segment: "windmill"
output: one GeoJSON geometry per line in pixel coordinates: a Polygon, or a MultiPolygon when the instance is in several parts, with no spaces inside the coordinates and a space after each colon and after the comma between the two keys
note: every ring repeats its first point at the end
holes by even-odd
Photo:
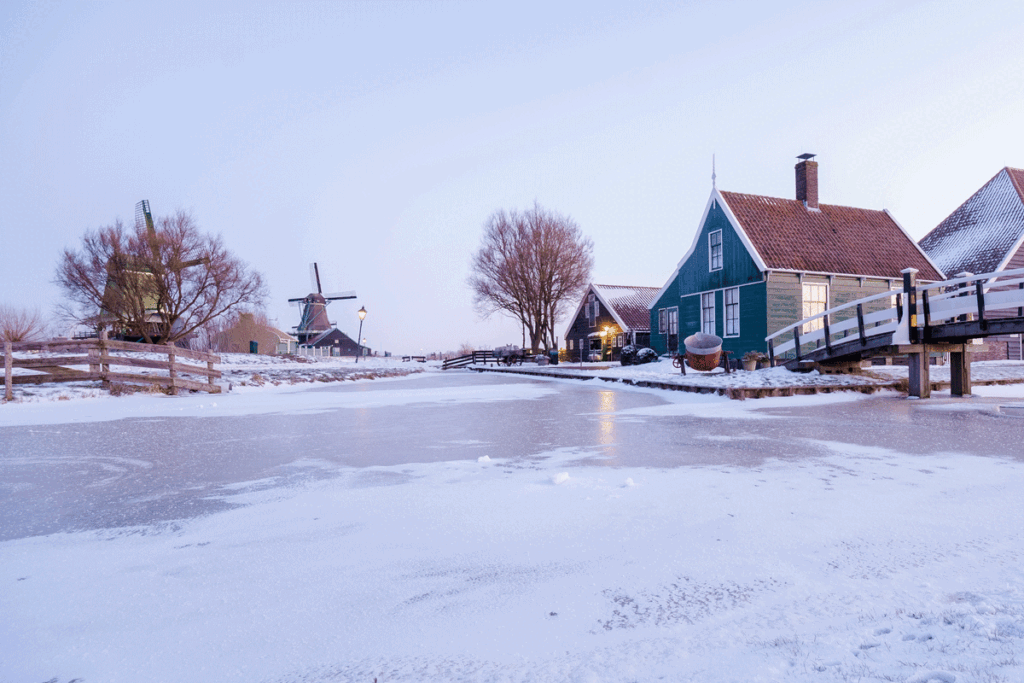
{"type": "Polygon", "coordinates": [[[326,307],[331,301],[357,298],[354,291],[323,294],[318,267],[317,263],[311,263],[310,268],[311,289],[316,290],[301,298],[288,299],[289,303],[302,307],[302,311],[299,325],[294,329],[300,344],[306,344],[320,334],[333,328],[326,313],[326,307]]]}

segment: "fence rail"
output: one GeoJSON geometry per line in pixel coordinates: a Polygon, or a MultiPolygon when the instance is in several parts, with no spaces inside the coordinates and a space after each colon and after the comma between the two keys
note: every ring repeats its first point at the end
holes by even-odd
{"type": "Polygon", "coordinates": [[[3,349],[5,400],[13,399],[13,384],[43,384],[65,382],[94,381],[150,384],[160,386],[170,391],[181,389],[219,393],[221,388],[215,381],[222,373],[213,366],[221,361],[217,355],[166,345],[157,345],[101,339],[57,340],[41,342],[4,342],[3,349]],[[160,370],[161,374],[144,374],[111,370],[111,366],[160,370]],[[15,353],[23,354],[32,351],[46,355],[15,357],[15,353]],[[167,357],[161,358],[142,357],[141,353],[167,357]],[[27,370],[29,374],[13,372],[17,368],[27,370]],[[188,376],[197,376],[204,379],[193,379],[188,376]],[[196,361],[202,365],[182,361],[196,361]]]}

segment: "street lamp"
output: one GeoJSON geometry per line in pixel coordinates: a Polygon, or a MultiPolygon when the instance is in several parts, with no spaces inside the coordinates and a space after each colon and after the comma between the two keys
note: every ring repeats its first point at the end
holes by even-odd
{"type": "Polygon", "coordinates": [[[360,320],[359,332],[357,336],[357,350],[356,363],[358,363],[359,357],[362,352],[362,348],[358,340],[361,339],[361,333],[362,325],[367,313],[365,307],[361,307],[357,313],[360,320]]]}

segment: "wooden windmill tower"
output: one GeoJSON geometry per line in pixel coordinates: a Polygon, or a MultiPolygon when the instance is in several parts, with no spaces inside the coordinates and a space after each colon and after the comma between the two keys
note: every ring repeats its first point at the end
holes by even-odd
{"type": "Polygon", "coordinates": [[[341,292],[323,294],[318,266],[314,262],[310,267],[311,289],[315,290],[304,297],[289,299],[289,303],[300,306],[302,310],[300,322],[294,329],[300,344],[306,344],[324,332],[333,329],[333,324],[329,321],[326,311],[327,306],[331,301],[357,298],[355,291],[341,292]]]}

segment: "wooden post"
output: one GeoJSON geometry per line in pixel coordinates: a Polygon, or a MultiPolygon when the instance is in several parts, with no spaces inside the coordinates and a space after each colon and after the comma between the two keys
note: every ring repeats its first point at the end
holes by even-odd
{"type": "Polygon", "coordinates": [[[862,346],[866,346],[867,343],[863,310],[863,305],[859,303],[857,305],[857,313],[859,337],[862,346]]]}
{"type": "Polygon", "coordinates": [[[177,370],[175,364],[176,361],[175,348],[172,344],[167,344],[168,349],[169,369],[169,393],[172,395],[177,395],[176,378],[177,380],[177,370]]]}
{"type": "Polygon", "coordinates": [[[5,358],[4,362],[5,370],[5,401],[11,401],[13,398],[12,381],[13,369],[13,344],[9,341],[4,341],[4,350],[5,358]]]}
{"type": "Polygon", "coordinates": [[[101,353],[100,346],[100,342],[98,341],[95,346],[91,346],[88,350],[89,366],[89,373],[98,375],[102,378],[100,371],[100,359],[99,357],[101,353]]]}
{"type": "Polygon", "coordinates": [[[774,341],[773,339],[769,339],[768,341],[769,363],[769,367],[775,367],[774,341]]]}
{"type": "MultiPolygon", "coordinates": [[[[1018,307],[1017,313],[1018,317],[1024,317],[1024,306],[1020,307],[1018,307]]],[[[1020,282],[1018,286],[1019,291],[1020,290],[1024,290],[1024,282],[1020,282]]]]}
{"type": "Polygon", "coordinates": [[[794,338],[796,359],[799,364],[802,358],[801,356],[800,331],[800,327],[798,324],[794,329],[794,338]]]}
{"type": "MultiPolygon", "coordinates": [[[[106,343],[108,339],[108,333],[106,329],[103,330],[101,330],[98,345],[98,349],[101,363],[99,369],[100,374],[104,387],[108,382],[107,378],[109,371],[109,364],[101,361],[108,356],[108,351],[106,343]]],[[[94,371],[91,367],[89,371],[94,371]]]]}
{"type": "Polygon", "coordinates": [[[902,294],[898,293],[897,292],[896,297],[897,323],[902,319],[903,315],[903,302],[902,294]]]}
{"type": "Polygon", "coordinates": [[[902,271],[903,277],[904,294],[906,301],[907,314],[909,319],[909,336],[911,344],[918,343],[920,339],[917,328],[917,303],[916,280],[917,269],[909,268],[902,271]]]}
{"type": "Polygon", "coordinates": [[[987,330],[987,322],[985,319],[985,308],[983,282],[982,279],[975,282],[976,289],[976,293],[978,308],[978,319],[982,330],[987,330]]]}
{"type": "Polygon", "coordinates": [[[971,395],[970,361],[965,345],[958,345],[959,351],[950,351],[950,358],[951,395],[961,397],[971,395]]]}
{"type": "MultiPolygon", "coordinates": [[[[954,277],[959,279],[971,277],[974,274],[963,270],[961,273],[957,273],[954,277]]],[[[970,320],[970,316],[967,314],[962,314],[957,317],[957,321],[964,322],[970,320]]],[[[964,282],[956,286],[961,290],[966,290],[968,283],[964,282]]],[[[965,291],[957,296],[967,296],[968,292],[965,291]]]]}
{"type": "Polygon", "coordinates": [[[922,335],[924,341],[927,342],[931,339],[930,326],[930,309],[929,290],[925,289],[922,292],[922,303],[924,318],[923,334],[922,335]]]}
{"type": "Polygon", "coordinates": [[[211,388],[211,394],[212,392],[212,388],[215,384],[215,380],[213,374],[214,368],[214,364],[212,360],[207,360],[207,368],[210,374],[208,376],[208,384],[211,388]]]}
{"type": "Polygon", "coordinates": [[[908,353],[909,377],[909,395],[918,398],[929,398],[931,389],[930,384],[930,374],[929,355],[927,346],[921,345],[917,347],[921,351],[908,353]]]}
{"type": "Polygon", "coordinates": [[[829,317],[830,319],[830,314],[826,312],[823,318],[823,325],[826,351],[829,356],[831,356],[832,350],[831,339],[830,324],[829,317]]]}

